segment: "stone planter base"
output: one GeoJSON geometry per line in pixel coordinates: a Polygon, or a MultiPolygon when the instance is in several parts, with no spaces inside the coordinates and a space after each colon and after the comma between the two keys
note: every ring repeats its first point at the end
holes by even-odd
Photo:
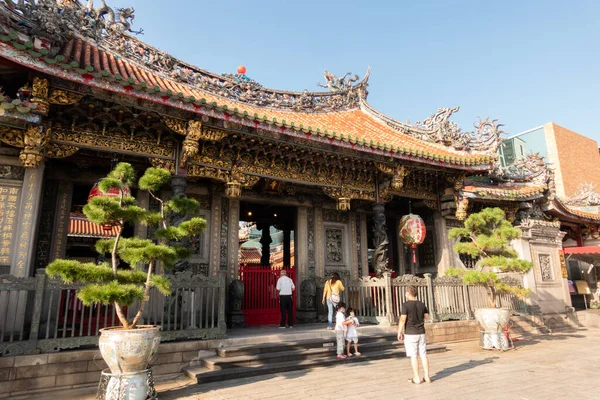
{"type": "Polygon", "coordinates": [[[158,399],[154,386],[154,382],[151,368],[146,370],[131,374],[112,374],[109,369],[102,370],[101,377],[96,396],[97,399],[115,400],[126,399],[158,399]]]}
{"type": "Polygon", "coordinates": [[[508,350],[513,348],[512,344],[506,336],[505,332],[495,333],[489,333],[481,330],[480,337],[479,345],[482,349],[491,350],[508,350]]]}

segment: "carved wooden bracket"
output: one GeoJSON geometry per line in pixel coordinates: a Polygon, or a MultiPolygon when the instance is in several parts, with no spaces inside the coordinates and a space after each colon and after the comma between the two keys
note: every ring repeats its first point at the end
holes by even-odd
{"type": "Polygon", "coordinates": [[[41,126],[36,125],[32,125],[25,130],[21,130],[4,126],[0,126],[0,140],[5,143],[12,146],[18,147],[23,149],[19,157],[24,167],[29,168],[35,168],[39,166],[44,157],[51,133],[51,129],[45,129],[41,126]]]}
{"type": "Polygon", "coordinates": [[[175,169],[175,161],[173,160],[164,159],[160,158],[149,158],[149,162],[151,163],[153,167],[166,169],[167,170],[173,174],[176,172],[175,169]]]}
{"type": "Polygon", "coordinates": [[[48,97],[49,104],[64,105],[72,105],[78,103],[84,96],[84,94],[72,92],[60,89],[52,89],[48,97]]]}
{"type": "Polygon", "coordinates": [[[259,176],[250,175],[244,172],[243,166],[234,166],[231,171],[225,169],[210,167],[194,164],[187,164],[187,173],[189,177],[202,178],[207,178],[226,183],[226,196],[232,198],[239,198],[242,192],[242,188],[251,188],[260,180],[259,176]]]}
{"type": "Polygon", "coordinates": [[[47,79],[43,78],[35,77],[33,80],[32,91],[32,95],[31,102],[36,104],[37,106],[34,112],[41,115],[47,115],[49,110],[49,103],[48,99],[49,89],[49,83],[47,79]]]}
{"type": "Polygon", "coordinates": [[[50,158],[63,158],[68,157],[76,153],[80,148],[76,146],[69,145],[63,144],[50,143],[46,149],[46,156],[50,158]]]}
{"type": "Polygon", "coordinates": [[[456,210],[455,215],[457,220],[462,221],[466,219],[468,212],[469,203],[469,199],[465,197],[463,197],[457,196],[455,200],[456,206],[456,210]]]}
{"type": "Polygon", "coordinates": [[[393,165],[381,163],[374,163],[377,169],[384,174],[392,177],[391,186],[392,190],[401,190],[404,186],[404,180],[410,173],[410,169],[402,165],[393,165]]]}
{"type": "Polygon", "coordinates": [[[197,154],[199,150],[199,140],[210,141],[219,141],[229,134],[225,131],[214,128],[203,126],[201,121],[193,120],[185,121],[173,118],[165,118],[164,121],[166,126],[177,134],[186,135],[182,145],[182,153],[180,161],[180,165],[182,168],[186,166],[188,160],[197,154]]]}

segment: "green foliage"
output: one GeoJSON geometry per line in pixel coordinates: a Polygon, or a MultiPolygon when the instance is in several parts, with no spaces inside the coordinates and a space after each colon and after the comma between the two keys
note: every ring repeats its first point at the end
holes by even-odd
{"type": "Polygon", "coordinates": [[[194,199],[182,197],[174,197],[165,203],[165,211],[178,214],[190,214],[196,216],[200,209],[200,205],[198,201],[194,199]]]}
{"type": "MultiPolygon", "coordinates": [[[[95,247],[98,253],[111,256],[112,265],[106,264],[83,263],[75,260],[55,260],[46,269],[49,277],[60,277],[67,283],[85,283],[84,287],[78,291],[78,296],[85,305],[96,304],[114,304],[122,324],[129,329],[134,328],[148,299],[150,287],[154,287],[165,295],[171,294],[171,284],[169,278],[153,273],[158,262],[168,269],[176,262],[191,255],[191,250],[177,243],[182,240],[198,234],[206,228],[206,221],[198,217],[200,206],[196,200],[180,197],[165,201],[158,198],[161,208],[159,212],[152,212],[138,206],[135,198],[124,195],[123,186],[131,187],[135,181],[135,171],[129,163],[120,163],[99,184],[99,188],[104,194],[116,188],[120,190],[119,196],[99,196],[90,200],[83,210],[88,219],[96,224],[122,227],[127,223],[157,224],[161,227],[156,230],[154,239],[124,238],[119,235],[115,238],[98,240],[95,247]],[[139,312],[133,320],[129,320],[119,312],[121,306],[132,304],[136,300],[141,301],[139,312]],[[174,214],[192,217],[176,226],[169,225],[169,221],[174,214]],[[118,268],[119,260],[129,263],[131,269],[125,270],[118,268]]],[[[148,168],[138,182],[139,189],[149,191],[154,198],[162,187],[170,182],[171,175],[168,171],[158,168],[148,168]]]]}
{"type": "Polygon", "coordinates": [[[142,300],[144,297],[144,287],[140,285],[130,284],[122,284],[116,281],[102,284],[90,284],[85,286],[78,291],[78,297],[82,302],[86,306],[99,303],[105,305],[107,305],[116,303],[120,305],[130,305],[136,300],[142,300]]]}
{"type": "Polygon", "coordinates": [[[66,260],[60,259],[54,261],[47,266],[46,272],[51,278],[60,277],[66,283],[72,283],[76,282],[85,283],[110,282],[114,280],[123,284],[143,284],[146,279],[146,273],[138,270],[118,270],[116,278],[111,267],[107,264],[97,265],[93,263],[83,263],[76,260],[66,260]]]}
{"type": "Polygon", "coordinates": [[[512,286],[504,281],[492,270],[498,270],[504,273],[526,273],[533,268],[533,263],[518,258],[517,252],[510,245],[510,241],[521,237],[521,232],[513,226],[505,217],[504,211],[499,208],[486,208],[480,212],[471,215],[464,221],[464,227],[450,229],[449,238],[459,240],[454,247],[455,251],[460,254],[466,254],[477,260],[478,270],[469,270],[453,268],[446,271],[446,275],[460,277],[465,284],[483,286],[488,289],[491,305],[495,307],[496,294],[512,294],[521,298],[528,295],[529,291],[520,287],[512,286]]]}
{"type": "Polygon", "coordinates": [[[171,174],[167,170],[159,168],[152,168],[147,169],[144,174],[139,180],[138,185],[140,189],[145,190],[156,192],[163,186],[170,182],[171,174]]]}

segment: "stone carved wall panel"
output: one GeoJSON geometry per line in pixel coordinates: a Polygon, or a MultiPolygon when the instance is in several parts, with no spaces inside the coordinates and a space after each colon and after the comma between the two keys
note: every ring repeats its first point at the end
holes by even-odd
{"type": "Polygon", "coordinates": [[[538,258],[541,275],[542,281],[546,282],[554,280],[554,274],[552,260],[551,256],[548,254],[538,254],[538,258]]]}
{"type": "Polygon", "coordinates": [[[344,252],[343,237],[344,233],[343,229],[339,228],[326,228],[325,231],[326,247],[325,245],[326,255],[326,261],[327,265],[334,264],[344,264],[344,252]]]}
{"type": "Polygon", "coordinates": [[[308,270],[307,272],[308,278],[315,278],[316,261],[315,256],[315,227],[314,208],[308,208],[307,211],[308,240],[308,270]]]}
{"type": "Polygon", "coordinates": [[[228,252],[227,254],[228,246],[228,237],[229,215],[229,199],[222,197],[221,200],[221,218],[220,241],[220,265],[219,269],[226,272],[227,268],[228,252]]]}

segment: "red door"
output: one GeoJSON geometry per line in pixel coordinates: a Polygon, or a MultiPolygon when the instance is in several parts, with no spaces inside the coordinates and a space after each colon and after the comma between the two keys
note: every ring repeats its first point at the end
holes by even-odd
{"type": "MultiPolygon", "coordinates": [[[[245,317],[245,325],[250,326],[279,324],[281,315],[280,310],[279,300],[276,289],[276,284],[279,277],[281,269],[254,267],[241,266],[239,270],[240,279],[244,285],[244,295],[242,303],[242,311],[245,317]]],[[[296,271],[293,265],[290,269],[286,268],[288,277],[290,277],[296,286],[296,271]]],[[[294,293],[293,298],[293,317],[295,321],[296,314],[296,297],[294,293]]]]}

